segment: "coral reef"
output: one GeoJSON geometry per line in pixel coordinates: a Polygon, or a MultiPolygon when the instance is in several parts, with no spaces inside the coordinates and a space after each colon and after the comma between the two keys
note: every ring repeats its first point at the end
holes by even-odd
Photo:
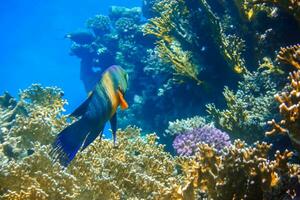
{"type": "Polygon", "coordinates": [[[73,199],[78,196],[79,188],[75,177],[68,173],[57,163],[53,164],[51,159],[47,153],[49,151],[49,147],[37,145],[34,149],[34,153],[20,161],[13,160],[4,165],[1,166],[0,171],[0,195],[1,199],[8,199],[6,200],[14,199],[18,200],[25,199],[23,200],[36,199],[59,199],[68,200],[73,199]]]}
{"type": "Polygon", "coordinates": [[[288,64],[294,67],[299,70],[300,68],[300,45],[298,44],[296,45],[295,45],[287,47],[282,47],[279,52],[277,56],[277,59],[282,62],[286,64],[288,64]]]}
{"type": "Polygon", "coordinates": [[[225,87],[223,94],[225,98],[227,106],[226,110],[218,110],[214,104],[207,104],[207,111],[215,123],[215,126],[229,133],[231,137],[236,138],[234,139],[241,138],[250,143],[263,138],[264,134],[265,122],[273,117],[273,114],[276,109],[276,104],[273,97],[277,92],[276,90],[277,86],[274,80],[275,75],[272,71],[266,70],[260,70],[253,72],[249,72],[243,75],[244,80],[238,83],[238,89],[235,93],[227,87],[225,87]]]}
{"type": "MultiPolygon", "coordinates": [[[[59,163],[53,161],[49,155],[51,139],[40,134],[52,135],[59,132],[60,126],[64,126],[66,119],[61,112],[66,101],[62,99],[61,89],[48,87],[44,88],[39,85],[33,85],[29,89],[21,91],[19,100],[14,100],[7,94],[1,97],[1,109],[13,109],[22,101],[26,114],[19,113],[14,116],[12,125],[8,126],[8,132],[17,126],[21,129],[24,124],[19,124],[14,121],[21,115],[25,118],[29,118],[34,110],[41,112],[45,109],[40,122],[25,132],[22,136],[6,135],[6,130],[4,136],[4,142],[0,142],[0,160],[2,164],[0,168],[0,199],[71,199],[180,199],[197,199],[201,198],[216,199],[238,199],[245,198],[274,199],[288,196],[287,192],[294,196],[298,195],[294,189],[298,185],[299,165],[289,164],[288,160],[292,155],[290,151],[277,152],[274,160],[269,160],[267,156],[270,146],[265,143],[257,143],[252,147],[248,147],[244,142],[237,140],[233,146],[224,141],[225,148],[220,151],[220,143],[213,145],[200,143],[194,156],[186,157],[174,157],[164,150],[164,145],[157,143],[157,134],[148,134],[141,137],[141,130],[135,127],[130,126],[123,130],[118,130],[118,144],[114,146],[113,141],[105,139],[101,141],[97,140],[75,158],[67,168],[63,168],[59,163]],[[13,159],[5,153],[5,144],[14,144],[17,139],[17,144],[26,142],[18,148],[28,153],[13,159]],[[44,130],[45,122],[51,123],[54,128],[43,133],[37,133],[37,131],[44,130]],[[31,136],[31,143],[25,140],[27,136],[31,136]]],[[[214,128],[206,126],[194,130],[210,130],[214,132],[221,132],[214,128]]],[[[214,133],[207,131],[206,135],[210,142],[214,142],[214,133]]],[[[219,135],[223,140],[227,139],[219,135]]],[[[199,120],[199,124],[204,120],[199,120]]]]}
{"type": "MultiPolygon", "coordinates": [[[[298,39],[299,28],[290,16],[280,12],[278,17],[270,19],[260,15],[251,21],[245,20],[238,13],[244,9],[245,1],[241,0],[232,1],[180,0],[143,0],[143,8],[129,8],[112,6],[107,16],[97,15],[87,21],[88,34],[82,34],[89,40],[79,43],[74,40],[71,49],[72,54],[81,59],[81,76],[87,92],[91,89],[104,69],[113,64],[117,64],[125,68],[129,73],[131,89],[127,95],[129,102],[129,109],[119,116],[121,126],[126,128],[126,124],[134,124],[148,131],[157,131],[161,137],[170,120],[184,118],[188,116],[201,115],[205,113],[205,104],[213,102],[220,108],[223,103],[220,94],[226,84],[230,88],[235,87],[237,82],[243,78],[243,74],[254,71],[261,60],[267,61],[265,67],[275,66],[274,61],[275,53],[280,47],[295,43],[298,39]],[[96,28],[104,34],[97,34],[96,28]],[[134,97],[139,97],[140,101],[135,101],[134,97]],[[141,18],[142,15],[150,18],[141,18]]],[[[285,71],[276,67],[268,70],[278,73],[285,71]]]]}
{"type": "Polygon", "coordinates": [[[193,130],[193,129],[202,127],[208,124],[207,120],[204,118],[200,116],[195,116],[190,118],[184,119],[180,119],[182,120],[177,119],[176,121],[170,122],[169,123],[168,127],[165,131],[166,134],[173,135],[177,135],[182,134],[185,132],[193,130]]]}
{"type": "Polygon", "coordinates": [[[196,128],[186,132],[177,136],[173,142],[173,146],[179,156],[190,156],[195,154],[197,150],[198,145],[204,143],[208,144],[220,151],[221,150],[225,147],[228,147],[230,144],[230,139],[228,134],[219,130],[220,129],[214,128],[216,127],[206,125],[206,126],[200,128],[196,128]]]}
{"type": "Polygon", "coordinates": [[[118,131],[118,149],[114,148],[112,142],[108,141],[104,141],[101,143],[98,141],[92,145],[92,147],[82,154],[74,161],[70,167],[70,172],[75,175],[80,182],[87,183],[82,185],[82,196],[93,194],[94,198],[98,199],[100,196],[104,199],[126,199],[130,198],[145,199],[155,199],[163,196],[166,191],[175,180],[176,176],[175,163],[172,157],[167,153],[163,151],[163,146],[156,143],[157,136],[154,134],[149,134],[144,138],[140,137],[140,130],[133,127],[129,127],[122,131],[118,131]]]}
{"type": "Polygon", "coordinates": [[[243,40],[236,35],[226,34],[224,30],[224,28],[218,17],[214,14],[206,0],[199,0],[201,7],[205,13],[209,20],[209,24],[211,28],[213,33],[216,46],[219,45],[219,50],[222,55],[230,68],[231,68],[237,73],[242,73],[247,72],[247,67],[246,69],[244,58],[243,60],[242,54],[245,48],[244,40],[243,40]]]}
{"type": "MultiPolygon", "coordinates": [[[[113,6],[110,11],[108,16],[102,15],[97,15],[87,20],[86,27],[92,31],[94,36],[94,41],[87,43],[80,43],[71,37],[69,37],[73,42],[71,48],[71,54],[81,58],[81,78],[88,93],[91,90],[98,79],[99,75],[99,71],[101,71],[113,64],[121,65],[131,72],[131,77],[134,77],[133,71],[135,71],[135,66],[140,65],[140,61],[136,61],[137,54],[141,55],[141,60],[145,60],[143,58],[146,53],[143,53],[148,49],[144,49],[145,45],[141,45],[140,37],[142,36],[141,27],[141,8],[131,8],[131,9],[123,7],[113,6]],[[95,72],[94,68],[98,69],[95,72]]],[[[92,34],[89,30],[86,32],[92,34]]],[[[79,33],[73,33],[74,35],[79,33]]]]}
{"type": "Polygon", "coordinates": [[[114,147],[112,141],[106,140],[101,141],[97,140],[77,157],[67,169],[63,169],[57,162],[53,164],[51,159],[48,154],[49,150],[49,146],[36,146],[33,154],[18,162],[12,161],[0,168],[0,192],[1,198],[8,199],[31,199],[36,197],[43,199],[126,199],[132,198],[145,199],[155,199],[167,195],[170,187],[177,178],[174,159],[167,153],[163,151],[163,145],[158,145],[156,141],[157,137],[155,134],[148,134],[145,138],[140,136],[140,130],[134,127],[129,127],[122,131],[118,131],[118,148],[114,147]]]}
{"type": "Polygon", "coordinates": [[[290,84],[285,91],[280,94],[276,94],[275,97],[276,101],[280,103],[279,109],[282,119],[279,123],[280,124],[276,123],[274,119],[267,122],[274,127],[271,131],[266,132],[266,135],[274,135],[275,133],[288,134],[288,135],[297,151],[300,151],[300,136],[299,129],[300,131],[299,122],[300,118],[299,116],[300,86],[300,71],[295,71],[289,75],[290,84]]]}
{"type": "Polygon", "coordinates": [[[1,108],[1,115],[0,126],[2,134],[2,142],[1,146],[5,155],[9,158],[16,158],[27,155],[29,151],[31,151],[35,145],[35,141],[41,144],[47,144],[51,142],[56,134],[65,126],[67,125],[67,116],[63,115],[64,105],[68,102],[62,98],[63,92],[59,88],[53,87],[45,87],[45,88],[38,84],[34,84],[26,90],[20,91],[18,100],[12,99],[11,96],[9,102],[14,102],[12,105],[1,108]]]}
{"type": "Polygon", "coordinates": [[[103,34],[109,33],[111,29],[111,21],[109,17],[107,16],[101,15],[97,15],[92,18],[88,19],[86,23],[87,27],[93,30],[94,34],[97,36],[101,36],[103,34]]]}
{"type": "Polygon", "coordinates": [[[298,180],[299,172],[299,165],[288,164],[288,160],[292,156],[291,152],[286,151],[282,153],[276,151],[275,160],[267,160],[267,153],[270,149],[270,145],[263,143],[256,143],[254,147],[247,147],[244,142],[237,140],[234,145],[230,146],[221,154],[215,149],[206,144],[199,145],[199,148],[194,159],[181,158],[179,162],[185,175],[185,184],[180,187],[181,196],[189,196],[181,199],[200,199],[199,194],[205,193],[208,199],[224,200],[235,199],[292,199],[286,192],[295,190],[295,184],[294,179],[298,180]]]}
{"type": "Polygon", "coordinates": [[[161,16],[150,19],[148,23],[145,25],[143,30],[145,34],[155,35],[159,39],[156,43],[156,49],[160,58],[166,63],[169,64],[170,62],[172,68],[174,72],[175,77],[181,76],[190,78],[194,80],[199,84],[202,82],[197,78],[199,69],[199,67],[192,59],[192,52],[183,49],[181,44],[176,37],[170,33],[175,32],[178,36],[190,42],[191,36],[186,32],[185,26],[189,26],[184,23],[187,17],[187,12],[183,13],[183,11],[186,7],[183,0],[178,1],[161,1],[154,5],[154,9],[158,11],[162,11],[161,16]],[[184,19],[177,18],[176,19],[177,15],[178,15],[184,19]]]}
{"type": "Polygon", "coordinates": [[[255,0],[251,1],[247,0],[242,0],[244,1],[240,1],[244,5],[239,5],[244,7],[245,13],[247,14],[248,18],[248,19],[252,19],[252,16],[256,15],[257,13],[261,11],[265,11],[269,13],[269,16],[274,16],[277,8],[283,9],[284,10],[289,13],[293,16],[299,21],[300,21],[300,3],[296,0],[255,0]]]}

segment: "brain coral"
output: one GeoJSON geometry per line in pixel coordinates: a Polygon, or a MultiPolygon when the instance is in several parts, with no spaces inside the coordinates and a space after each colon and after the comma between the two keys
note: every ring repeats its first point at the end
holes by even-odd
{"type": "Polygon", "coordinates": [[[220,150],[224,148],[225,147],[230,145],[230,139],[228,134],[212,126],[203,126],[205,127],[193,129],[183,134],[177,136],[173,142],[173,146],[179,155],[185,156],[189,156],[193,155],[196,151],[199,144],[202,143],[210,144],[211,145],[218,150],[220,150]]]}

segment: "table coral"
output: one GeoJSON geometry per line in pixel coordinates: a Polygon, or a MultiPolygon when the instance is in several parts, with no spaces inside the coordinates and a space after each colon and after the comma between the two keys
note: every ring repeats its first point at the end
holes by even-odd
{"type": "Polygon", "coordinates": [[[275,97],[276,101],[280,103],[279,107],[279,111],[283,119],[277,124],[274,119],[272,121],[268,121],[268,124],[273,125],[273,130],[266,132],[266,135],[274,135],[275,133],[288,134],[288,135],[297,151],[300,151],[300,132],[299,134],[300,126],[300,103],[299,105],[300,99],[300,71],[294,71],[296,72],[290,73],[289,77],[290,83],[286,90],[280,94],[276,94],[275,97]]]}
{"type": "Polygon", "coordinates": [[[288,190],[293,188],[292,183],[293,178],[297,178],[299,174],[299,165],[288,165],[288,159],[292,156],[291,152],[286,151],[282,153],[277,152],[275,156],[275,160],[267,160],[267,153],[270,149],[270,145],[263,143],[256,143],[254,147],[247,147],[244,142],[237,140],[232,146],[228,147],[222,155],[218,151],[206,144],[199,145],[199,150],[193,160],[181,158],[179,162],[185,175],[185,185],[181,186],[182,196],[189,191],[191,199],[196,199],[200,191],[207,193],[209,199],[221,200],[238,199],[276,199],[283,198],[288,190]],[[189,186],[190,190],[183,190],[189,186]]]}
{"type": "Polygon", "coordinates": [[[111,6],[109,13],[109,18],[116,22],[117,19],[124,18],[122,17],[133,19],[135,22],[139,22],[142,14],[142,11],[140,7],[134,7],[130,8],[119,6],[111,6]]]}

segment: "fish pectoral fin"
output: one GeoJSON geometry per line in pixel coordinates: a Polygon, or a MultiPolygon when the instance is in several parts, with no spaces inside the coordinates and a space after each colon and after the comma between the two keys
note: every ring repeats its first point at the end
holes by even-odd
{"type": "Polygon", "coordinates": [[[117,91],[119,97],[121,109],[124,110],[128,108],[128,104],[125,99],[124,96],[120,90],[117,91]]]}
{"type": "Polygon", "coordinates": [[[116,137],[117,123],[117,113],[115,113],[110,120],[111,130],[112,128],[113,139],[114,145],[115,147],[116,141],[116,137]]]}
{"type": "Polygon", "coordinates": [[[82,116],[86,111],[90,102],[90,99],[91,101],[93,95],[93,91],[91,91],[90,93],[89,91],[88,97],[82,104],[71,113],[71,116],[76,117],[82,116]]]}

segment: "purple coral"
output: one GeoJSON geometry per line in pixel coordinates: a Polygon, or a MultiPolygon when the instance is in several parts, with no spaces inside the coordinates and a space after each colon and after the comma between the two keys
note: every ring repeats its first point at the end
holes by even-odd
{"type": "Polygon", "coordinates": [[[206,143],[210,145],[212,145],[218,150],[220,150],[227,146],[231,144],[229,135],[225,132],[223,132],[220,130],[212,126],[205,126],[200,128],[196,128],[179,135],[175,138],[173,142],[173,146],[177,153],[181,156],[189,156],[194,155],[197,149],[197,145],[200,143],[206,143]]]}

